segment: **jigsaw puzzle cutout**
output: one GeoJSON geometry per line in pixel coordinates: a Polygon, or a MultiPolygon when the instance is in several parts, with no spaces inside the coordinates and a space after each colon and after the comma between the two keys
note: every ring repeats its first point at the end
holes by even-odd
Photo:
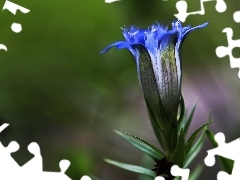
{"type": "MultiPolygon", "coordinates": [[[[12,158],[11,154],[19,150],[20,146],[19,145],[16,141],[13,141],[9,143],[7,147],[4,147],[0,141],[0,167],[1,171],[0,175],[0,179],[9,180],[21,179],[28,180],[62,180],[71,180],[65,173],[68,168],[69,168],[70,164],[71,163],[67,160],[61,160],[59,164],[60,170],[60,172],[51,172],[43,171],[43,160],[41,155],[41,151],[39,145],[35,142],[30,143],[28,146],[28,150],[32,155],[33,153],[33,158],[31,159],[26,163],[22,166],[21,166],[12,158]]],[[[0,127],[0,133],[10,125],[6,123],[2,125],[0,127]]],[[[92,179],[88,176],[84,176],[80,179],[83,180],[90,180],[92,179]]]]}
{"type": "Polygon", "coordinates": [[[228,143],[225,142],[225,138],[224,134],[220,132],[221,133],[218,133],[214,136],[215,140],[218,144],[218,147],[207,151],[208,154],[204,160],[204,163],[208,166],[213,166],[215,163],[215,155],[217,155],[230,159],[234,161],[234,165],[232,170],[232,174],[229,174],[223,171],[220,171],[217,175],[217,179],[220,180],[238,180],[240,176],[240,158],[239,154],[240,146],[240,138],[237,139],[228,143]]]}
{"type": "MultiPolygon", "coordinates": [[[[5,2],[2,10],[7,10],[13,14],[14,15],[16,15],[17,11],[18,10],[23,13],[26,14],[30,12],[30,10],[21,6],[10,1],[6,0],[5,2]]],[[[22,30],[22,25],[19,23],[13,22],[11,26],[11,30],[16,33],[20,33],[22,30]]],[[[4,50],[7,51],[7,49],[6,45],[2,44],[0,44],[0,50],[4,50]]]]}
{"type": "Polygon", "coordinates": [[[240,11],[236,11],[233,15],[233,18],[236,23],[240,23],[240,11]]]}
{"type": "Polygon", "coordinates": [[[165,180],[165,178],[161,176],[157,176],[154,180],[165,180]]]}
{"type": "MultiPolygon", "coordinates": [[[[181,180],[188,180],[190,172],[190,170],[188,169],[183,169],[178,167],[180,166],[174,165],[171,167],[171,174],[176,177],[179,176],[181,177],[181,180]]],[[[159,176],[154,179],[155,180],[165,180],[165,178],[161,176],[159,176]]]]}
{"type": "MultiPolygon", "coordinates": [[[[231,175],[223,171],[218,172],[217,176],[217,180],[239,180],[240,174],[240,170],[239,172],[240,166],[240,158],[239,154],[240,146],[240,138],[239,138],[228,143],[225,142],[225,136],[222,132],[218,133],[214,136],[215,141],[218,143],[218,147],[212,149],[207,151],[207,155],[204,160],[204,163],[208,166],[213,166],[216,162],[215,158],[216,155],[224,157],[230,159],[234,161],[234,164],[231,175]]],[[[171,169],[171,174],[176,177],[176,176],[180,176],[182,180],[188,180],[190,172],[190,170],[188,169],[184,169],[180,168],[176,165],[173,165],[171,169]]],[[[157,176],[154,180],[165,180],[165,178],[161,176],[157,176]]]]}
{"type": "Polygon", "coordinates": [[[88,176],[84,175],[80,180],[90,180],[92,179],[88,176]]]}
{"type": "Polygon", "coordinates": [[[119,0],[105,0],[105,3],[112,3],[117,1],[121,1],[119,0]]]}
{"type": "Polygon", "coordinates": [[[205,2],[216,1],[216,4],[215,9],[220,13],[225,12],[227,8],[226,3],[225,4],[224,0],[200,0],[200,5],[201,9],[198,11],[191,12],[187,12],[188,6],[186,1],[185,0],[181,0],[176,3],[176,9],[178,10],[178,14],[174,14],[174,16],[180,20],[181,22],[185,22],[187,17],[191,15],[196,15],[196,14],[200,15],[204,15],[205,14],[205,10],[204,5],[205,2]]]}
{"type": "MultiPolygon", "coordinates": [[[[11,2],[7,0],[6,0],[2,10],[7,10],[13,14],[14,15],[16,15],[17,11],[18,10],[23,13],[26,14],[30,12],[30,10],[19,5],[11,2]]],[[[13,32],[18,33],[22,31],[22,27],[20,23],[18,23],[14,22],[13,24],[12,22],[11,28],[13,32]]]]}
{"type": "MultiPolygon", "coordinates": [[[[223,29],[222,33],[226,33],[228,43],[228,47],[222,46],[218,46],[216,49],[216,55],[220,58],[221,58],[228,55],[229,57],[230,63],[230,67],[233,68],[240,68],[240,58],[237,58],[233,57],[232,52],[233,48],[238,47],[240,47],[240,39],[237,40],[233,40],[232,38],[233,36],[233,32],[232,28],[226,27],[228,28],[223,29]]],[[[238,76],[240,79],[240,71],[239,69],[238,76]]]]}

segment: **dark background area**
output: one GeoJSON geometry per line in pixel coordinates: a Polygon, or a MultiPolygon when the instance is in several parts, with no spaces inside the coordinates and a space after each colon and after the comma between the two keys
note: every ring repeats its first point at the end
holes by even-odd
{"type": "MultiPolygon", "coordinates": [[[[120,27],[134,25],[142,28],[146,28],[157,21],[171,27],[171,22],[176,18],[172,15],[178,13],[175,6],[176,1],[147,0],[124,0],[109,4],[101,0],[88,0],[34,1],[14,0],[13,2],[30,9],[30,13],[24,14],[18,11],[15,16],[6,10],[0,12],[0,42],[8,46],[8,52],[0,50],[0,123],[10,123],[9,127],[1,133],[0,139],[4,146],[15,139],[20,145],[20,150],[12,155],[21,166],[33,157],[27,150],[28,144],[34,141],[39,144],[43,158],[43,166],[45,171],[60,171],[58,164],[60,160],[67,159],[71,161],[71,165],[66,174],[73,179],[79,179],[83,174],[92,175],[102,180],[147,179],[136,174],[111,166],[103,161],[104,157],[137,165],[148,164],[149,160],[140,152],[120,138],[112,131],[115,129],[136,135],[158,146],[156,139],[151,128],[141,90],[138,81],[133,58],[127,50],[120,50],[112,49],[104,55],[98,54],[102,49],[113,42],[123,39],[120,27]],[[17,34],[11,31],[10,27],[13,22],[22,23],[23,32],[17,34]]],[[[183,80],[182,89],[187,109],[190,109],[198,96],[199,101],[190,131],[190,133],[206,122],[210,110],[213,120],[210,129],[216,133],[221,131],[225,134],[227,142],[240,137],[239,128],[240,105],[239,96],[240,80],[237,75],[238,68],[231,70],[228,57],[218,58],[215,53],[215,49],[220,45],[227,46],[227,37],[222,31],[225,27],[230,27],[234,30],[233,39],[240,39],[239,25],[233,21],[233,13],[240,9],[238,1],[227,1],[227,10],[223,13],[218,13],[215,9],[216,1],[204,2],[206,14],[189,16],[184,24],[194,26],[210,21],[209,25],[205,29],[194,31],[187,37],[182,50],[183,80]]],[[[216,179],[216,173],[220,170],[217,165],[212,168],[205,168],[202,178],[209,179],[216,179]]],[[[197,159],[193,164],[202,163],[208,149],[213,148],[207,140],[206,146],[197,159]]],[[[200,1],[188,1],[188,12],[200,10],[200,1]]],[[[240,48],[233,48],[233,57],[240,58],[240,48]]],[[[0,1],[0,7],[3,7],[4,1],[0,1]]]]}

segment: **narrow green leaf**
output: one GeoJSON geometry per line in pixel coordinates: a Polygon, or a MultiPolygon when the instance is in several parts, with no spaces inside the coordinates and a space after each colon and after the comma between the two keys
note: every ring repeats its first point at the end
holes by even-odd
{"type": "MultiPolygon", "coordinates": [[[[144,167],[148,169],[152,169],[153,167],[153,163],[156,163],[154,162],[153,162],[152,158],[148,157],[150,156],[144,154],[142,158],[141,159],[140,166],[144,167]]],[[[140,174],[139,174],[137,179],[140,180],[152,180],[152,178],[150,178],[144,175],[140,174]]]]}
{"type": "MultiPolygon", "coordinates": [[[[177,130],[178,134],[179,137],[180,134],[180,130],[185,128],[187,120],[187,116],[186,118],[187,113],[187,109],[186,108],[182,119],[183,120],[179,121],[178,122],[177,130]]],[[[180,120],[180,118],[178,119],[180,120]]]]}
{"type": "Polygon", "coordinates": [[[199,98],[197,98],[192,109],[188,118],[185,124],[184,131],[185,137],[187,133],[193,118],[194,113],[197,105],[198,99],[199,98]]]}
{"type": "Polygon", "coordinates": [[[186,144],[185,151],[186,155],[188,153],[191,148],[193,143],[197,136],[199,132],[203,129],[212,122],[210,121],[211,122],[207,122],[207,123],[203,125],[199,128],[191,135],[186,144]]]}
{"type": "Polygon", "coordinates": [[[193,168],[195,169],[191,171],[190,175],[188,180],[197,180],[201,173],[202,173],[203,169],[204,168],[202,164],[198,164],[196,168],[193,168]]]}
{"type": "Polygon", "coordinates": [[[170,122],[165,133],[165,138],[167,141],[169,145],[169,149],[170,153],[168,153],[172,155],[177,145],[178,141],[178,136],[179,138],[178,134],[177,123],[177,119],[176,115],[173,114],[172,117],[172,119],[168,121],[170,122]]]}
{"type": "Polygon", "coordinates": [[[182,167],[184,159],[184,152],[185,146],[184,133],[183,129],[181,129],[177,144],[177,145],[170,159],[172,163],[173,162],[175,165],[179,165],[177,166],[182,167]]]}
{"type": "Polygon", "coordinates": [[[167,150],[167,146],[165,146],[166,140],[164,140],[162,133],[163,132],[157,122],[154,118],[154,117],[150,115],[152,114],[148,111],[151,122],[151,124],[155,134],[155,136],[157,139],[160,145],[165,152],[167,150]]]}
{"type": "Polygon", "coordinates": [[[204,141],[206,132],[204,131],[197,140],[186,155],[185,158],[183,168],[185,168],[189,166],[190,164],[199,153],[203,146],[204,141]]]}
{"type": "Polygon", "coordinates": [[[91,174],[90,175],[91,180],[98,180],[100,179],[95,176],[91,174]]]}
{"type": "Polygon", "coordinates": [[[159,158],[161,159],[161,158],[165,157],[165,154],[162,152],[157,148],[153,145],[142,139],[138,137],[126,132],[126,134],[127,134],[132,137],[140,141],[151,148],[153,150],[155,150],[153,151],[157,153],[159,158]]]}
{"type": "Polygon", "coordinates": [[[113,165],[123,169],[131,171],[136,173],[143,174],[149,177],[154,178],[156,177],[154,176],[156,176],[154,172],[149,169],[142,167],[134,165],[124,163],[108,159],[104,159],[105,161],[106,162],[113,165]]]}
{"type": "Polygon", "coordinates": [[[218,147],[218,143],[215,141],[214,135],[210,130],[206,130],[207,137],[208,137],[213,146],[214,147],[218,147]]]}
{"type": "MultiPolygon", "coordinates": [[[[230,174],[232,173],[233,164],[234,162],[232,160],[228,159],[218,156],[218,158],[219,158],[222,169],[224,171],[230,174]]],[[[207,136],[212,144],[213,146],[214,147],[218,147],[218,145],[214,138],[214,134],[209,130],[207,128],[206,132],[207,136]]]]}
{"type": "Polygon", "coordinates": [[[122,133],[116,130],[115,131],[116,133],[128,142],[143,152],[148,155],[155,160],[158,159],[162,159],[165,155],[157,148],[151,144],[136,136],[134,136],[129,133],[122,133]]]}
{"type": "MultiPolygon", "coordinates": [[[[160,119],[157,120],[155,116],[153,115],[152,110],[151,110],[147,100],[146,99],[145,97],[145,101],[148,109],[148,113],[150,118],[151,124],[154,131],[156,137],[159,143],[163,149],[166,155],[168,156],[170,151],[170,147],[168,139],[164,138],[168,135],[165,134],[169,132],[166,131],[166,124],[163,122],[167,120],[166,119],[163,121],[160,119]],[[160,124],[161,122],[161,126],[160,124]]],[[[163,109],[162,119],[163,118],[165,118],[164,111],[163,109]]]]}
{"type": "Polygon", "coordinates": [[[184,99],[181,93],[180,100],[180,115],[178,119],[178,123],[179,125],[182,121],[184,116],[185,110],[185,106],[184,99]]]}

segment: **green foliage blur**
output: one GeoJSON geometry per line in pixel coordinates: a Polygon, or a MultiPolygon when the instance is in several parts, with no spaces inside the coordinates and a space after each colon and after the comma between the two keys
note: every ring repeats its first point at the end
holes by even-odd
{"type": "MultiPolygon", "coordinates": [[[[113,130],[126,131],[143,138],[156,145],[157,143],[149,121],[141,90],[138,81],[133,58],[127,50],[120,50],[111,49],[107,54],[99,55],[100,51],[111,43],[123,39],[120,27],[134,25],[142,28],[146,28],[157,21],[170,27],[175,14],[178,13],[175,6],[176,1],[147,0],[124,0],[108,4],[101,0],[84,0],[78,1],[68,0],[34,1],[14,0],[13,2],[30,9],[30,13],[24,14],[18,11],[15,16],[6,10],[0,12],[0,42],[8,47],[8,53],[0,49],[0,123],[11,123],[9,127],[1,133],[0,139],[5,147],[10,141],[15,140],[20,144],[20,150],[12,155],[21,166],[32,158],[31,154],[27,151],[28,144],[34,141],[40,145],[43,158],[43,166],[45,171],[60,171],[58,164],[60,160],[67,159],[71,161],[71,165],[67,173],[71,179],[79,179],[83,174],[92,175],[103,180],[142,179],[138,175],[112,166],[102,161],[106,157],[134,164],[146,164],[153,165],[140,152],[114,134],[113,130]],[[10,27],[13,22],[21,23],[23,28],[22,32],[18,34],[11,31],[10,27]]],[[[237,0],[227,2],[227,11],[219,14],[215,9],[216,1],[204,2],[206,14],[189,16],[184,24],[194,26],[209,21],[210,23],[207,28],[192,32],[184,43],[182,50],[183,78],[183,94],[187,108],[191,108],[196,98],[199,97],[199,102],[190,132],[206,121],[210,110],[214,121],[209,128],[216,132],[224,132],[228,141],[240,137],[239,130],[240,105],[239,96],[240,80],[237,75],[239,69],[231,69],[228,57],[218,58],[215,53],[215,48],[221,45],[227,46],[227,37],[222,31],[225,27],[230,27],[234,30],[233,39],[240,39],[240,24],[235,23],[233,19],[233,13],[240,9],[236,6],[237,0]]],[[[216,179],[217,168],[205,168],[202,178],[209,179],[216,179]]],[[[200,2],[188,0],[188,12],[200,10],[200,2]]],[[[202,163],[207,151],[211,146],[209,142],[195,163],[202,163]]],[[[236,58],[240,57],[239,48],[233,48],[233,54],[236,58]]],[[[4,6],[4,1],[0,1],[0,7],[4,6]]]]}

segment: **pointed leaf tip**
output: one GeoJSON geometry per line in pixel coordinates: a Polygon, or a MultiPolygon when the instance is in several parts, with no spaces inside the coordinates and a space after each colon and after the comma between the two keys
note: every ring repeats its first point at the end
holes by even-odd
{"type": "Polygon", "coordinates": [[[157,159],[161,159],[166,156],[157,148],[151,144],[140,138],[136,136],[132,135],[131,134],[126,132],[127,133],[122,133],[116,130],[114,130],[118,135],[131,144],[135,147],[142,151],[144,153],[151,157],[151,158],[155,160],[157,159]]]}
{"type": "Polygon", "coordinates": [[[156,176],[154,172],[149,169],[143,167],[130,164],[124,163],[121,162],[108,159],[105,158],[104,161],[108,163],[123,169],[137,173],[145,175],[151,178],[154,178],[156,176]]]}
{"type": "Polygon", "coordinates": [[[179,135],[177,144],[175,149],[171,157],[171,160],[172,162],[180,167],[182,167],[184,160],[185,154],[184,150],[185,152],[185,145],[184,132],[182,128],[180,131],[180,135],[179,135]]]}

